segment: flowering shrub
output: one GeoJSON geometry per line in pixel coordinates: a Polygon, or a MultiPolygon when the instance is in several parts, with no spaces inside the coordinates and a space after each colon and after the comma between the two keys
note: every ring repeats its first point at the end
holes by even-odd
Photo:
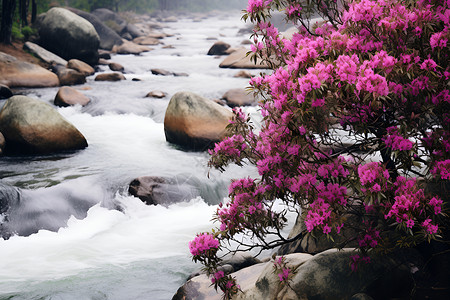
{"type": "MultiPolygon", "coordinates": [[[[370,254],[400,247],[410,247],[422,242],[440,238],[443,228],[440,224],[449,220],[444,212],[448,196],[443,192],[441,196],[427,186],[429,182],[442,182],[450,179],[450,95],[449,90],[450,68],[449,46],[450,0],[377,0],[342,1],[328,0],[297,1],[275,0],[250,0],[244,18],[255,22],[252,58],[265,60],[274,72],[250,79],[250,87],[261,96],[260,108],[263,119],[262,129],[255,131],[248,117],[238,110],[229,126],[229,137],[219,143],[211,153],[210,166],[223,170],[230,163],[256,165],[260,177],[239,179],[232,182],[230,188],[230,201],[219,208],[215,217],[220,226],[214,233],[221,246],[234,239],[246,248],[270,249],[311,234],[333,237],[350,227],[355,235],[348,242],[356,242],[360,253],[352,256],[351,266],[354,271],[361,262],[370,263],[370,254]],[[283,236],[280,231],[286,224],[286,210],[302,213],[306,231],[290,239],[283,236]],[[284,10],[287,20],[298,26],[298,31],[290,38],[284,37],[269,21],[271,10],[284,10]],[[275,211],[272,204],[278,199],[285,205],[285,210],[275,211]],[[310,18],[318,13],[324,20],[311,25],[310,18]],[[252,244],[242,242],[241,235],[251,236],[252,244]]],[[[212,276],[219,260],[214,252],[206,265],[212,276]]],[[[223,285],[227,298],[234,294],[223,285]]],[[[228,276],[226,282],[234,280],[228,276]]]]}

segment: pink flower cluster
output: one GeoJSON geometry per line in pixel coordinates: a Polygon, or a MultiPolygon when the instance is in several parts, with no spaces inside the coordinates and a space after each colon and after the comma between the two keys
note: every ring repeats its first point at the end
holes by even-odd
{"type": "Polygon", "coordinates": [[[207,233],[203,233],[197,235],[194,240],[189,242],[189,247],[190,251],[193,256],[198,256],[203,254],[211,250],[217,250],[219,246],[219,242],[214,236],[214,235],[207,233]]]}
{"type": "Polygon", "coordinates": [[[268,8],[273,0],[250,0],[248,1],[247,12],[250,13],[255,13],[257,12],[265,9],[268,8]]]}
{"type": "Polygon", "coordinates": [[[214,284],[224,277],[225,275],[224,276],[224,271],[220,270],[213,274],[213,276],[211,278],[211,282],[214,284]]]}
{"type": "Polygon", "coordinates": [[[365,164],[358,167],[358,173],[360,181],[363,186],[362,191],[364,192],[368,189],[370,192],[375,193],[379,192],[382,190],[386,189],[386,182],[390,176],[388,170],[379,162],[372,162],[365,164]]]}
{"type": "Polygon", "coordinates": [[[233,135],[233,136],[225,138],[220,142],[215,144],[215,146],[213,150],[209,150],[210,155],[217,155],[221,154],[222,155],[234,157],[238,157],[241,155],[241,151],[244,151],[247,147],[247,146],[242,135],[233,135]]]}
{"type": "Polygon", "coordinates": [[[436,162],[435,166],[434,167],[431,171],[432,175],[433,174],[439,175],[442,179],[445,179],[450,180],[450,159],[446,159],[448,160],[440,161],[436,162]]]}
{"type": "Polygon", "coordinates": [[[397,127],[393,126],[395,127],[391,127],[387,128],[387,133],[388,133],[383,139],[387,147],[391,148],[392,150],[407,151],[412,149],[414,144],[410,140],[399,135],[397,127]]]}

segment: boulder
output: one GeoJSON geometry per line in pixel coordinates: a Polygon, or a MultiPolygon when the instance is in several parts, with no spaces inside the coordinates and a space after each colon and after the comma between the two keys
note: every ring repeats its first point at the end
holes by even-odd
{"type": "Polygon", "coordinates": [[[230,47],[230,45],[229,44],[222,41],[217,41],[211,47],[208,52],[207,55],[227,55],[230,54],[226,52],[230,47]]]}
{"type": "Polygon", "coordinates": [[[98,58],[98,51],[100,40],[98,35],[94,27],[90,22],[68,10],[63,8],[54,7],[49,10],[38,24],[39,40],[39,44],[48,50],[58,55],[67,60],[74,58],[79,59],[91,65],[97,64],[98,58]]]}
{"type": "Polygon", "coordinates": [[[152,37],[142,36],[141,36],[134,39],[133,40],[134,43],[141,45],[157,45],[161,43],[160,40],[152,37]]]}
{"type": "Polygon", "coordinates": [[[191,92],[177,92],[171,99],[166,110],[164,121],[164,128],[166,139],[169,142],[177,145],[187,150],[202,151],[213,147],[215,143],[224,137],[225,129],[232,117],[232,113],[227,109],[210,100],[191,92]]]}
{"type": "Polygon", "coordinates": [[[104,8],[99,8],[92,11],[92,14],[98,17],[102,22],[113,30],[118,34],[120,35],[126,31],[127,26],[127,22],[117,14],[114,12],[108,9],[104,8]]]}
{"type": "Polygon", "coordinates": [[[128,23],[126,29],[126,31],[130,34],[132,38],[135,38],[146,35],[145,34],[145,32],[135,25],[133,24],[128,23]]]}
{"type": "Polygon", "coordinates": [[[57,75],[37,65],[17,60],[16,58],[0,51],[0,83],[12,87],[51,87],[60,85],[57,75]]]}
{"type": "Polygon", "coordinates": [[[177,17],[173,16],[169,16],[169,17],[163,19],[162,22],[178,22],[178,21],[177,17]]]}
{"type": "Polygon", "coordinates": [[[157,90],[156,90],[149,92],[146,96],[146,97],[153,98],[162,98],[166,97],[167,94],[165,92],[157,90]]]}
{"type": "Polygon", "coordinates": [[[153,31],[151,32],[147,34],[146,33],[146,37],[150,38],[161,39],[166,38],[164,37],[172,36],[161,32],[153,31]]]}
{"type": "Polygon", "coordinates": [[[50,65],[55,64],[64,65],[68,64],[66,60],[51,52],[34,43],[28,41],[24,44],[23,48],[35,56],[39,58],[50,65]]]}
{"type": "Polygon", "coordinates": [[[251,73],[247,70],[241,70],[237,72],[233,77],[238,78],[249,78],[249,79],[253,77],[252,73],[251,73]]]}
{"type": "Polygon", "coordinates": [[[62,151],[75,150],[82,149],[88,146],[86,139],[73,125],[66,120],[52,107],[47,103],[24,96],[15,96],[8,99],[0,112],[0,130],[4,135],[6,142],[5,152],[13,154],[18,153],[41,154],[47,154],[62,151]]]}
{"type": "Polygon", "coordinates": [[[75,70],[67,68],[63,66],[59,65],[54,65],[52,67],[54,71],[57,75],[61,86],[72,85],[82,84],[86,82],[86,76],[83,74],[75,70]]]}
{"type": "Polygon", "coordinates": [[[297,236],[301,236],[303,237],[281,246],[277,251],[277,255],[282,255],[299,252],[302,253],[316,254],[336,247],[339,245],[342,247],[353,247],[357,246],[357,241],[349,242],[352,241],[352,237],[356,235],[354,231],[346,227],[341,230],[341,235],[333,236],[333,240],[329,239],[324,235],[316,237],[307,232],[303,214],[297,217],[297,218],[295,223],[288,236],[289,240],[297,236]]]}
{"type": "Polygon", "coordinates": [[[0,99],[5,99],[9,98],[13,96],[13,94],[9,87],[5,85],[1,84],[0,85],[0,99]]]}
{"type": "Polygon", "coordinates": [[[250,56],[247,56],[247,52],[250,51],[245,48],[240,48],[238,49],[232,53],[221,62],[219,66],[221,68],[229,68],[252,69],[266,69],[270,67],[267,64],[263,63],[259,60],[258,59],[256,64],[252,61],[250,60],[250,56]]]}
{"type": "Polygon", "coordinates": [[[152,50],[151,48],[141,45],[136,44],[132,42],[125,40],[123,40],[123,44],[119,45],[115,45],[112,49],[113,54],[114,53],[121,54],[133,54],[137,55],[143,52],[147,52],[152,50]]]}
{"type": "Polygon", "coordinates": [[[94,68],[93,68],[89,65],[77,59],[70,59],[67,64],[67,68],[73,69],[77,71],[85,76],[93,75],[95,72],[94,68]]]}
{"type": "Polygon", "coordinates": [[[120,64],[118,63],[112,62],[108,64],[108,65],[110,69],[111,70],[117,72],[122,72],[124,71],[124,67],[120,64]]]}
{"type": "Polygon", "coordinates": [[[5,139],[2,133],[0,131],[0,155],[2,155],[4,151],[5,145],[5,139]]]}
{"type": "Polygon", "coordinates": [[[112,50],[114,45],[121,45],[123,42],[121,36],[114,31],[103,23],[96,15],[79,10],[72,8],[68,8],[73,12],[82,17],[91,23],[94,27],[99,36],[100,40],[99,46],[101,49],[112,50]]]}
{"type": "Polygon", "coordinates": [[[115,72],[111,73],[106,73],[100,74],[95,77],[95,81],[119,81],[124,80],[126,79],[123,74],[115,72]]]}
{"type": "Polygon", "coordinates": [[[90,99],[77,90],[73,88],[69,87],[61,87],[57,93],[54,100],[54,105],[64,107],[68,106],[77,105],[77,104],[83,106],[87,105],[90,101],[90,99]]]}
{"type": "MultiPolygon", "coordinates": [[[[352,272],[350,268],[350,257],[356,253],[351,249],[345,249],[341,251],[331,249],[314,256],[300,253],[285,255],[285,264],[291,270],[292,274],[288,285],[282,283],[274,269],[274,262],[260,263],[231,274],[236,278],[241,290],[233,299],[238,300],[285,300],[292,299],[313,300],[317,299],[326,300],[333,300],[362,299],[353,297],[361,297],[356,295],[364,293],[365,299],[386,299],[407,297],[413,284],[410,270],[411,266],[389,256],[372,256],[372,262],[361,267],[359,271],[352,272]]],[[[177,292],[173,299],[220,299],[221,295],[217,293],[211,285],[211,281],[204,274],[188,280],[177,292]]]]}
{"type": "Polygon", "coordinates": [[[204,195],[204,188],[199,180],[193,176],[178,175],[178,176],[171,178],[152,176],[144,176],[136,178],[130,183],[128,191],[130,194],[140,199],[145,203],[149,205],[160,205],[167,206],[171,204],[190,200],[200,196],[204,195]]]}
{"type": "Polygon", "coordinates": [[[234,89],[231,89],[226,92],[222,97],[226,102],[228,106],[232,107],[243,106],[250,106],[256,104],[257,100],[253,95],[244,89],[242,88],[238,88],[234,89]]]}
{"type": "Polygon", "coordinates": [[[152,74],[156,75],[160,75],[165,76],[173,75],[173,73],[169,71],[163,69],[155,68],[153,69],[151,69],[152,74]]]}

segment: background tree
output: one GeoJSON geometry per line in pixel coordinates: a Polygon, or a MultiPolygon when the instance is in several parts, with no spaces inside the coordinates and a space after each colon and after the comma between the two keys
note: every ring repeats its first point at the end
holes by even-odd
{"type": "Polygon", "coordinates": [[[11,35],[12,31],[13,19],[16,7],[16,1],[14,0],[2,0],[1,22],[0,33],[0,43],[9,44],[11,44],[11,35]]]}

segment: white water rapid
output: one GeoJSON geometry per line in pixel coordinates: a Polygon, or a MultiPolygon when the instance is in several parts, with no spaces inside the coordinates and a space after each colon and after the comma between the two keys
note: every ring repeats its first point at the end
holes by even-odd
{"type": "MultiPolygon", "coordinates": [[[[248,34],[238,35],[239,29],[246,26],[238,13],[212,15],[198,22],[181,16],[178,22],[165,24],[164,32],[174,35],[163,40],[166,45],[173,45],[171,50],[155,45],[153,51],[139,55],[114,55],[111,60],[125,66],[127,80],[113,83],[94,81],[96,74],[87,78],[87,83],[76,88],[90,87],[82,91],[92,102],[85,107],[56,108],[62,115],[83,133],[89,144],[88,148],[73,153],[34,157],[0,157],[0,184],[20,188],[21,199],[9,221],[16,231],[23,234],[0,240],[0,299],[25,300],[99,300],[170,299],[184,282],[189,274],[201,267],[192,263],[187,245],[196,233],[209,230],[214,226],[211,219],[217,205],[227,193],[227,187],[231,179],[254,174],[254,168],[230,167],[225,174],[212,170],[208,179],[207,153],[183,152],[165,141],[163,122],[166,107],[171,96],[179,91],[191,91],[212,99],[219,98],[229,89],[247,87],[248,79],[232,77],[239,70],[221,69],[217,66],[224,59],[205,55],[215,41],[208,39],[212,37],[238,48],[248,34]],[[127,188],[132,179],[143,175],[187,178],[194,181],[202,191],[201,197],[167,207],[146,205],[136,198],[128,195],[127,188]],[[160,68],[175,72],[186,72],[189,77],[160,76],[152,75],[151,68],[160,68]],[[163,99],[144,98],[151,90],[163,90],[169,95],[163,99]],[[30,228],[43,228],[34,234],[30,228]],[[137,77],[142,81],[131,81],[137,77]]],[[[19,92],[34,98],[52,104],[58,88],[26,89],[19,92]]],[[[110,72],[103,65],[99,72],[110,72]]],[[[249,108],[249,112],[256,113],[256,108],[249,108]]]]}

